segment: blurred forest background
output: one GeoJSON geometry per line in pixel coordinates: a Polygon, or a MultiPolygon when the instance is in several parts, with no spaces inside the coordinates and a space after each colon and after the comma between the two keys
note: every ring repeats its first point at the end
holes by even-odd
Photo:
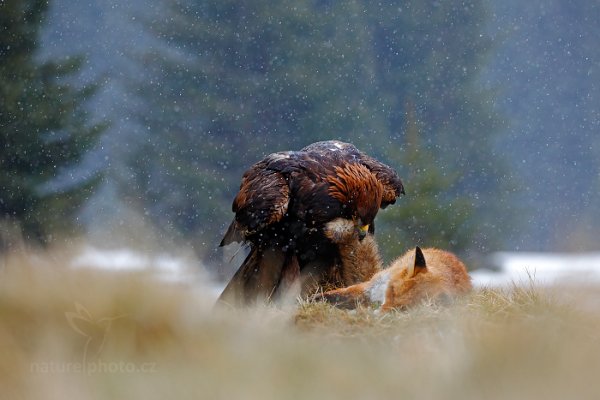
{"type": "Polygon", "coordinates": [[[26,240],[49,242],[82,236],[99,245],[190,244],[207,264],[221,262],[217,245],[232,217],[231,204],[244,170],[269,152],[300,148],[316,140],[337,139],[349,142],[394,167],[405,182],[407,195],[377,216],[377,237],[387,259],[416,244],[441,246],[469,256],[501,249],[555,251],[600,250],[600,135],[600,4],[584,0],[386,2],[310,0],[272,2],[133,0],[128,2],[59,0],[5,0],[0,3],[0,205],[3,247],[10,246],[18,230],[26,240]]]}

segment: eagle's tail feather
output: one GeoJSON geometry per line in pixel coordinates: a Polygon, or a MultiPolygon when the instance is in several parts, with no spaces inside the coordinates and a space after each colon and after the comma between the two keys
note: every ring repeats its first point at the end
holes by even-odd
{"type": "Polygon", "coordinates": [[[289,251],[286,255],[278,284],[274,293],[272,299],[281,304],[291,303],[295,302],[297,297],[301,294],[301,289],[302,283],[300,279],[300,265],[297,256],[294,251],[289,251]]]}
{"type": "Polygon", "coordinates": [[[250,305],[256,303],[261,303],[272,299],[274,295],[279,296],[281,292],[280,287],[283,283],[285,287],[287,282],[292,279],[288,270],[298,268],[296,256],[292,256],[296,263],[290,269],[287,265],[291,263],[290,255],[279,249],[274,248],[260,249],[254,246],[238,270],[234,275],[219,297],[218,303],[227,304],[233,306],[250,305]]]}
{"type": "Polygon", "coordinates": [[[233,220],[228,228],[228,229],[218,247],[222,247],[231,243],[236,242],[242,242],[243,238],[241,233],[238,228],[238,226],[235,220],[233,220]]]}

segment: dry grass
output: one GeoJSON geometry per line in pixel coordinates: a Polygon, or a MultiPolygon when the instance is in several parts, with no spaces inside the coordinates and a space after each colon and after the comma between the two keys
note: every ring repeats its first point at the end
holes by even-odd
{"type": "Polygon", "coordinates": [[[213,310],[211,299],[200,284],[188,285],[162,283],[145,274],[112,274],[66,268],[60,254],[15,256],[5,261],[0,271],[0,395],[7,399],[108,399],[127,398],[150,399],[384,399],[388,398],[499,399],[588,399],[597,398],[600,388],[596,375],[600,368],[600,313],[594,305],[599,293],[592,287],[584,293],[579,289],[542,290],[531,287],[480,291],[450,307],[424,306],[410,311],[380,316],[367,308],[350,313],[322,304],[303,304],[297,309],[260,308],[248,310],[213,310]],[[75,313],[99,323],[75,327],[91,334],[91,343],[67,321],[66,313],[75,313]]]}

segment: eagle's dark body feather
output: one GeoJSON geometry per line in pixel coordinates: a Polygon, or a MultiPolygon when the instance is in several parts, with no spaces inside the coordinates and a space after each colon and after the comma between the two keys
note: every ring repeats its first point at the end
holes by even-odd
{"type": "Polygon", "coordinates": [[[300,283],[300,291],[304,294],[321,285],[348,285],[339,276],[340,261],[337,245],[328,240],[323,233],[323,225],[338,217],[359,220],[373,231],[373,221],[378,209],[394,203],[396,198],[404,192],[401,180],[391,168],[362,153],[351,144],[333,141],[315,143],[299,151],[278,152],[269,155],[249,168],[243,176],[239,191],[234,200],[232,208],[236,215],[222,241],[221,246],[234,242],[244,242],[250,245],[251,251],[220,297],[223,302],[238,304],[247,304],[259,299],[271,299],[285,294],[289,288],[300,283]]]}

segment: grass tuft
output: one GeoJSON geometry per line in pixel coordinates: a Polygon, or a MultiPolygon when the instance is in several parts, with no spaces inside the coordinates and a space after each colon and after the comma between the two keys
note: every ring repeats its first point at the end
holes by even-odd
{"type": "Polygon", "coordinates": [[[451,399],[562,398],[594,399],[600,389],[596,375],[600,367],[600,314],[598,304],[600,289],[593,287],[538,288],[534,285],[516,285],[508,289],[481,289],[449,306],[422,305],[408,311],[379,314],[366,307],[350,312],[321,303],[303,302],[296,308],[257,307],[243,310],[213,309],[213,293],[202,282],[166,283],[146,273],[112,273],[70,268],[67,253],[41,253],[10,256],[0,268],[0,392],[3,398],[20,399],[48,398],[109,399],[117,398],[238,399],[438,398],[451,399]]]}

